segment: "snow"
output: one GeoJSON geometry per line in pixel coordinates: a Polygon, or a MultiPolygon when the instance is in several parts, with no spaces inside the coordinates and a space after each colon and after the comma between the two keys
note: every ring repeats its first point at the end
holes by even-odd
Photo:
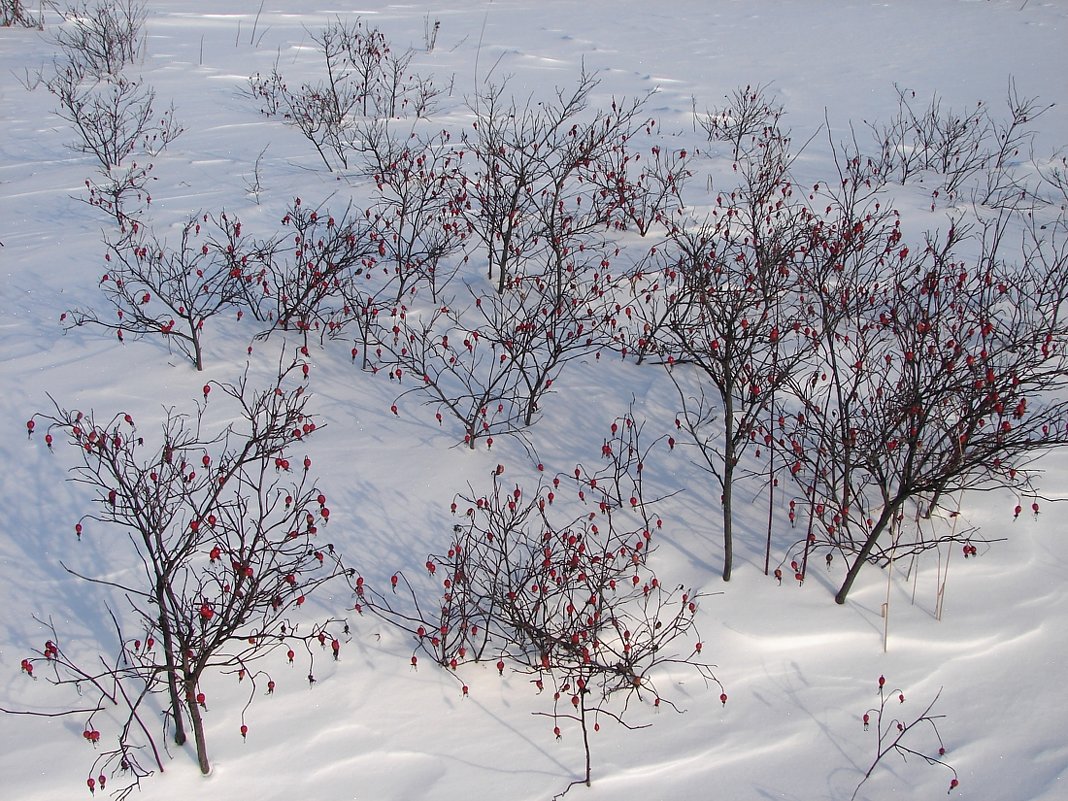
{"type": "MultiPolygon", "coordinates": [[[[352,188],[327,172],[299,133],[263,119],[244,93],[249,75],[275,66],[293,80],[315,75],[311,33],[336,18],[361,14],[400,47],[415,47],[414,68],[454,87],[436,122],[455,129],[471,118],[462,101],[483,81],[503,81],[518,98],[573,84],[582,65],[602,78],[593,102],[653,93],[647,108],[667,137],[694,142],[691,110],[715,107],[740,84],[769,85],[798,144],[818,134],[795,167],[804,181],[832,177],[824,115],[835,137],[894,111],[894,83],[961,109],[982,98],[998,107],[1012,77],[1022,93],[1057,105],[1038,121],[1037,154],[1063,146],[1068,125],[1068,5],[1056,2],[911,0],[890,3],[801,0],[684,0],[655,4],[594,0],[450,0],[442,3],[290,4],[233,0],[209,14],[191,0],[150,1],[144,61],[134,67],[186,129],[155,163],[151,217],[161,230],[198,211],[235,212],[248,226],[270,231],[295,194],[340,209],[352,188]],[[256,158],[264,148],[262,206],[247,191],[256,158]],[[435,50],[422,52],[426,19],[442,21],[435,50]]],[[[1056,801],[1064,797],[1068,749],[1059,712],[1068,708],[1067,547],[1053,502],[1036,518],[1011,516],[1017,499],[998,493],[963,496],[963,519],[996,542],[972,560],[949,552],[945,614],[936,621],[937,558],[930,553],[891,583],[888,649],[882,649],[886,572],[869,568],[843,608],[832,603],[841,567],[813,566],[804,586],[763,576],[764,500],[741,488],[734,579],[721,583],[716,494],[680,447],[648,466],[658,489],[683,491],[664,502],[665,536],[653,560],[663,581],[698,585],[709,593],[697,622],[730,700],[689,672],[674,672],[664,681],[684,715],[634,706],[629,722],[654,725],[631,732],[608,723],[593,738],[593,787],[575,787],[568,797],[596,799],[848,799],[873,758],[874,736],[861,730],[860,716],[878,702],[876,679],[882,674],[908,698],[902,712],[916,714],[939,692],[940,730],[961,784],[949,797],[1056,801]]],[[[0,707],[57,710],[66,695],[19,672],[20,661],[48,635],[33,616],[49,619],[79,648],[110,641],[103,592],[69,577],[59,562],[92,570],[122,570],[121,554],[98,532],[77,544],[72,527],[88,506],[84,491],[66,480],[67,457],[25,437],[25,421],[55,400],[65,407],[131,413],[148,428],[167,405],[190,411],[205,380],[234,381],[243,371],[254,324],[227,320],[209,330],[205,374],[153,341],[119,343],[89,328],[63,334],[57,318],[67,307],[97,303],[106,217],[78,200],[93,163],[68,147],[74,136],[43,86],[30,93],[20,84],[51,63],[55,49],[45,33],[0,28],[0,387],[0,609],[0,707]]],[[[214,772],[201,778],[193,750],[171,748],[165,773],[143,781],[139,799],[283,799],[437,801],[482,796],[518,801],[551,798],[581,774],[581,734],[568,728],[558,741],[526,676],[478,663],[461,668],[462,683],[428,663],[410,668],[411,641],[378,619],[349,614],[353,634],[336,663],[320,659],[315,687],[281,666],[278,692],[251,705],[247,742],[237,732],[246,695],[226,676],[210,680],[207,725],[214,772]]],[[[379,583],[399,568],[417,576],[427,553],[446,545],[452,524],[448,506],[457,493],[485,491],[494,464],[505,464],[513,480],[534,486],[538,459],[553,471],[596,460],[603,434],[633,399],[652,436],[672,429],[678,401],[660,374],[610,355],[567,368],[525,442],[504,436],[471,452],[412,394],[388,411],[402,387],[354,368],[341,342],[312,350],[312,406],[328,428],[309,442],[309,453],[332,501],[331,536],[350,561],[379,583]]],[[[78,718],[5,717],[0,732],[0,770],[7,797],[25,800],[83,797],[92,758],[78,718]]],[[[951,778],[946,770],[889,755],[857,798],[943,797],[951,778]]],[[[928,211],[926,193],[900,193],[910,225],[945,227],[944,210],[928,211]]],[[[279,339],[255,347],[250,374],[265,381],[278,362],[279,339]]],[[[1042,462],[1044,494],[1058,498],[1068,462],[1054,454],[1042,462]]],[[[779,509],[775,559],[797,540],[779,509]]],[[[318,602],[328,614],[352,607],[344,589],[318,602]]]]}

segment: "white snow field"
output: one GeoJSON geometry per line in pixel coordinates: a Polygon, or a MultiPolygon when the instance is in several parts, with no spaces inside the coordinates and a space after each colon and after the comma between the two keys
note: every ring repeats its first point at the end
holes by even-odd
{"type": "MultiPolygon", "coordinates": [[[[414,48],[412,68],[444,89],[428,126],[458,134],[474,119],[469,103],[479,89],[506,81],[506,95],[536,104],[575,84],[582,68],[599,78],[590,106],[649,95],[642,115],[656,120],[661,147],[700,149],[717,193],[731,189],[730,160],[695,127],[694,112],[716,108],[739,86],[760,86],[785,109],[782,123],[801,152],[792,170],[799,185],[838,180],[830,146],[897,110],[895,85],[958,110],[985,100],[998,115],[1010,86],[1053,107],[1034,121],[1033,156],[1043,160],[1068,143],[1068,3],[1015,0],[669,0],[460,0],[394,3],[149,0],[139,56],[125,73],[142,78],[185,129],[152,162],[151,202],[142,219],[173,241],[180,221],[195,212],[232,214],[257,235],[273,235],[294,197],[335,214],[365,202],[370,181],[346,170],[330,171],[299,131],[265,115],[247,93],[249,76],[277,68],[291,84],[322,78],[312,35],[340,19],[378,27],[396,49],[414,48]]],[[[684,584],[707,592],[695,620],[721,688],[678,664],[660,668],[658,690],[683,712],[633,698],[623,727],[606,718],[591,736],[593,785],[570,788],[568,799],[849,800],[876,755],[875,725],[865,732],[861,716],[878,704],[878,677],[906,696],[888,712],[909,723],[934,699],[949,769],[887,753],[855,797],[992,801],[1059,801],[1068,796],[1068,580],[1068,547],[1063,520],[1068,459],[1054,452],[1037,463],[1041,513],[1007,490],[962,495],[960,526],[978,526],[979,556],[965,560],[956,542],[894,565],[888,594],[887,571],[869,566],[842,607],[833,603],[844,565],[817,558],[802,586],[790,578],[790,548],[805,534],[789,527],[784,499],[774,511],[772,566],[787,563],[782,585],[763,573],[768,501],[758,481],[737,486],[735,575],[723,583],[719,490],[683,446],[658,449],[645,467],[665,524],[650,563],[666,586],[684,584]],[[941,620],[935,615],[939,575],[947,577],[941,620]],[[886,648],[882,608],[890,598],[886,648]]],[[[75,453],[60,441],[50,454],[40,429],[27,438],[25,421],[54,407],[134,416],[146,438],[154,435],[167,408],[193,413],[205,382],[267,381],[300,340],[281,331],[253,343],[259,323],[227,312],[206,325],[204,372],[157,337],[137,340],[87,325],[65,333],[59,315],[75,307],[105,308],[99,285],[114,219],[86,203],[85,181],[98,171],[44,85],[26,87],[55,69],[57,14],[48,11],[44,31],[0,27],[0,699],[4,709],[55,713],[80,705],[71,687],[51,687],[44,664],[29,678],[19,664],[44,646],[51,619],[66,650],[87,660],[116,651],[107,606],[126,616],[129,605],[115,588],[80,581],[63,568],[118,580],[138,567],[123,534],[91,521],[79,542],[73,525],[92,509],[90,489],[67,480],[75,453]]],[[[583,735],[571,720],[554,737],[551,699],[536,693],[529,675],[485,661],[443,670],[425,656],[412,668],[413,638],[371,614],[356,615],[348,586],[329,585],[301,615],[343,616],[351,626],[336,662],[320,655],[310,687],[302,665],[270,657],[277,692],[253,700],[233,675],[211,674],[204,683],[211,774],[202,777],[192,745],[166,747],[163,771],[143,779],[133,799],[368,801],[549,800],[583,775],[583,735]]],[[[648,441],[675,431],[678,395],[662,369],[606,350],[565,366],[530,430],[467,449],[461,427],[407,391],[418,383],[358,369],[345,342],[310,344],[309,408],[326,427],[301,446],[330,501],[329,538],[368,582],[381,589],[398,569],[423,586],[427,555],[449,547],[455,495],[488,492],[493,469],[532,492],[540,476],[596,464],[610,423],[632,407],[648,441]]],[[[0,797],[24,801],[90,797],[86,781],[118,723],[105,712],[93,719],[103,738],[95,747],[82,736],[86,717],[5,715],[0,722],[0,797]]],[[[917,182],[884,190],[901,213],[908,241],[947,227],[950,207],[917,182]]],[[[930,729],[918,726],[905,743],[937,756],[930,729]]],[[[143,712],[161,748],[159,704],[143,712]]],[[[122,774],[109,775],[101,795],[124,787],[122,774]]],[[[462,269],[480,276],[486,267],[476,254],[462,269]]],[[[687,197],[696,204],[709,187],[692,182],[687,197]]]]}

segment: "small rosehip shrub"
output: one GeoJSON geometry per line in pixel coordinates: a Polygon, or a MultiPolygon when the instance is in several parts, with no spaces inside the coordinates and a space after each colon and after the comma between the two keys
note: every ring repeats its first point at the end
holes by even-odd
{"type": "Polygon", "coordinates": [[[176,745],[183,745],[191,728],[201,771],[210,772],[204,720],[210,706],[201,682],[209,672],[235,676],[250,695],[240,722],[242,738],[249,735],[246,711],[261,686],[272,695],[277,684],[265,658],[283,650],[293,662],[298,647],[308,655],[308,683],[314,683],[314,645],[340,658],[339,620],[300,622],[306,599],[347,572],[334,545],[322,538],[330,517],[327,496],[315,483],[306,457],[303,470],[290,454],[319,428],[306,409],[307,397],[297,362],[282,370],[264,392],[251,389],[246,376],[234,384],[208,383],[204,388],[204,400],[191,416],[168,410],[156,437],[138,427],[131,415],[119,413],[107,420],[57,406],[53,414],[35,416],[28,430],[44,427],[75,454],[71,480],[88,489],[95,509],[76,523],[80,547],[100,546],[110,568],[105,576],[68,571],[86,583],[120,590],[129,608],[110,610],[119,650],[112,658],[89,658],[69,648],[53,626],[43,648],[21,663],[24,674],[43,673],[53,684],[78,691],[75,713],[86,715],[85,736],[93,745],[108,739],[95,758],[92,774],[127,776],[127,792],[152,771],[144,756],[164,770],[146,704],[158,698],[176,745]],[[213,434],[208,432],[208,394],[232,422],[213,434]]]}

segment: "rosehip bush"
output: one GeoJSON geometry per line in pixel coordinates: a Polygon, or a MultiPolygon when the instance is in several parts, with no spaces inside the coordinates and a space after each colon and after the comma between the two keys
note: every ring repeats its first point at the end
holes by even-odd
{"type": "MultiPolygon", "coordinates": [[[[168,409],[159,433],[152,437],[123,412],[105,420],[56,405],[55,413],[35,416],[36,425],[46,429],[50,447],[65,441],[74,455],[71,479],[91,492],[95,509],[76,523],[81,547],[101,546],[107,562],[123,569],[96,575],[67,570],[87,584],[119,590],[129,608],[109,609],[119,646],[113,656],[87,660],[78,652],[69,652],[55,628],[44,648],[23,662],[23,671],[32,676],[35,666],[54,684],[77,690],[81,698],[73,712],[86,715],[85,727],[95,745],[103,731],[112,745],[101,751],[92,770],[128,774],[135,784],[151,771],[139,755],[147,747],[158,770],[164,769],[145,705],[158,698],[176,745],[183,745],[191,728],[201,771],[210,769],[203,717],[208,709],[202,681],[210,672],[233,675],[248,688],[249,705],[258,688],[273,694],[276,684],[266,657],[284,651],[292,663],[298,647],[308,656],[308,682],[314,682],[313,645],[330,643],[338,657],[337,619],[308,623],[304,605],[320,588],[346,573],[339,552],[324,537],[330,515],[327,498],[311,477],[309,460],[291,455],[318,427],[306,409],[307,395],[296,364],[282,370],[267,391],[254,391],[245,376],[235,384],[208,383],[204,388],[204,400],[190,416],[168,409]],[[234,422],[215,432],[208,432],[209,396],[234,422]]],[[[242,736],[249,734],[242,710],[242,736]]]]}
{"type": "Polygon", "coordinates": [[[257,242],[252,250],[255,260],[262,265],[258,278],[262,293],[261,306],[267,310],[258,314],[270,321],[270,327],[259,336],[267,336],[275,330],[295,330],[307,341],[309,335],[317,334],[321,338],[340,335],[345,325],[360,312],[350,301],[354,293],[352,287],[357,278],[373,268],[380,249],[380,238],[368,216],[356,213],[351,205],[334,215],[324,208],[311,207],[297,196],[289,206],[281,220],[282,226],[291,230],[292,234],[257,242]]]}
{"type": "MultiPolygon", "coordinates": [[[[921,516],[930,519],[953,494],[970,489],[1004,487],[1018,495],[1035,496],[1031,464],[1038,454],[1068,444],[1068,401],[1064,400],[1068,334],[1062,311],[1068,295],[1068,256],[1063,215],[1043,226],[1020,210],[999,215],[972,233],[963,222],[939,238],[932,236],[919,254],[902,245],[899,223],[879,229],[858,221],[847,226],[852,253],[844,254],[844,226],[826,226],[809,250],[810,266],[803,281],[815,291],[833,275],[853,288],[848,292],[812,292],[823,324],[811,334],[821,340],[811,369],[793,376],[796,405],[781,416],[778,436],[788,468],[817,513],[813,542],[848,554],[848,569],[835,600],[843,604],[864,564],[887,561],[892,555],[937,547],[940,537],[925,537],[900,549],[888,536],[900,523],[908,502],[918,504],[921,516]],[[1005,252],[1009,226],[1023,225],[1023,254],[1005,252]],[[962,252],[967,245],[979,248],[980,258],[969,258],[962,252]]],[[[950,536],[964,542],[969,534],[950,536]]]]}
{"type": "Polygon", "coordinates": [[[591,783],[590,735],[605,717],[622,723],[630,701],[635,698],[656,707],[673,705],[658,689],[657,672],[667,664],[692,667],[704,680],[719,684],[704,658],[695,620],[701,593],[662,583],[649,561],[663,522],[655,511],[656,501],[643,493],[645,464],[651,449],[640,446],[641,426],[628,416],[613,422],[596,469],[578,465],[568,475],[558,475],[529,492],[507,480],[503,464],[493,471],[489,493],[458,497],[452,513],[460,516],[447,551],[429,556],[425,566],[433,582],[440,582],[440,601],[427,600],[401,572],[391,578],[391,593],[373,592],[360,578],[355,586],[358,602],[414,634],[416,666],[420,652],[453,672],[466,662],[492,658],[502,676],[506,667],[530,676],[539,694],[550,699],[551,711],[534,713],[550,717],[557,737],[565,721],[575,722],[582,733],[586,763],[580,783],[591,783]],[[402,606],[398,589],[408,591],[413,602],[402,606]]]}
{"type": "Polygon", "coordinates": [[[175,347],[200,371],[204,366],[204,349],[202,340],[206,322],[235,307],[239,318],[248,298],[248,283],[259,277],[249,266],[247,254],[243,254],[242,224],[224,212],[217,218],[204,214],[191,217],[181,228],[178,242],[173,244],[157,236],[137,221],[132,222],[127,234],[107,241],[103,271],[99,285],[109,309],[107,314],[88,308],[75,308],[64,313],[60,319],[66,330],[87,324],[113,331],[120,343],[129,338],[161,337],[168,347],[175,347]]]}
{"type": "Polygon", "coordinates": [[[959,785],[959,778],[955,769],[944,760],[946,749],[937,725],[946,716],[932,714],[941,694],[941,689],[920,713],[909,722],[909,716],[895,714],[895,710],[903,709],[907,699],[900,689],[888,689],[885,677],[881,675],[878,680],[879,705],[864,712],[861,719],[864,731],[872,731],[876,738],[876,750],[875,757],[851,796],[852,801],[886,755],[896,752],[905,762],[909,756],[919,757],[929,765],[940,765],[951,772],[950,792],[959,785]],[[938,747],[918,749],[911,744],[917,733],[917,729],[928,730],[934,737],[938,747]]]}

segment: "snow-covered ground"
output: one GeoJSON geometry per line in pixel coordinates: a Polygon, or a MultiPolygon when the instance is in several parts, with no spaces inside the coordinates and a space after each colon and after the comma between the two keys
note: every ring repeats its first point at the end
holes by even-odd
{"type": "MultiPolygon", "coordinates": [[[[657,4],[600,0],[479,0],[365,4],[151,1],[142,61],[134,67],[186,129],[155,162],[150,219],[162,226],[197,211],[236,213],[249,227],[271,232],[294,195],[339,210],[361,187],[327,172],[301,135],[263,117],[245,93],[248,76],[277,67],[294,80],[316,73],[311,33],[338,17],[376,24],[397,47],[415,47],[414,68],[451,88],[436,123],[457,130],[471,117],[463,101],[485,82],[505,79],[516,97],[549,96],[554,86],[572,86],[582,66],[600,77],[593,103],[653,93],[646,108],[667,140],[694,146],[693,107],[713,108],[738,85],[769,85],[797,144],[815,136],[794,167],[802,183],[834,177],[824,122],[835,139],[895,110],[895,84],[959,109],[983,99],[999,107],[1013,78],[1020,93],[1056,105],[1037,122],[1036,154],[1068,144],[1068,4],[1030,0],[903,0],[891,3],[808,0],[681,0],[657,4]],[[425,53],[425,30],[440,20],[434,51],[425,53]],[[259,198],[247,191],[262,151],[259,198]]],[[[951,797],[1054,801],[1065,797],[1068,643],[1068,545],[1058,523],[1061,505],[1013,520],[1014,497],[995,493],[963,497],[963,519],[997,541],[973,560],[942,550],[949,577],[943,617],[934,619],[938,558],[931,552],[892,583],[888,649],[882,649],[886,572],[870,568],[842,608],[832,603],[839,572],[813,569],[803,587],[762,575],[766,503],[741,488],[736,574],[728,585],[721,581],[717,493],[680,447],[647,466],[659,488],[682,491],[663,504],[665,530],[654,562],[664,582],[697,585],[709,593],[697,622],[727,694],[682,671],[664,679],[683,714],[634,707],[630,723],[654,725],[631,732],[609,723],[593,736],[593,788],[574,787],[568,797],[596,799],[848,799],[874,756],[874,733],[862,730],[861,715],[876,703],[879,675],[906,694],[902,715],[917,714],[939,692],[940,731],[961,783],[951,797]]],[[[86,327],[64,335],[57,318],[66,308],[98,303],[106,215],[77,200],[94,169],[44,88],[24,88],[55,56],[47,32],[0,28],[0,426],[0,707],[58,709],[68,696],[20,672],[20,662],[48,636],[34,617],[51,618],[70,641],[108,636],[104,593],[69,576],[59,562],[98,571],[123,568],[104,533],[76,542],[72,525],[87,509],[84,491],[65,480],[69,457],[25,436],[25,420],[51,404],[158,420],[165,406],[191,411],[206,379],[230,382],[241,376],[255,323],[227,320],[208,331],[205,373],[153,341],[127,343],[86,327]]],[[[142,783],[141,798],[348,800],[549,799],[580,774],[583,748],[577,729],[557,740],[527,677],[481,664],[461,668],[467,698],[455,678],[429,664],[410,668],[411,642],[376,619],[349,614],[353,634],[337,662],[320,661],[315,687],[282,666],[278,692],[250,707],[247,742],[237,732],[244,694],[232,691],[233,677],[212,678],[207,723],[215,770],[201,778],[193,751],[172,748],[165,772],[142,783]]],[[[307,445],[331,501],[333,542],[373,581],[403,567],[413,574],[451,535],[450,503],[456,493],[485,491],[493,466],[503,463],[516,481],[536,482],[537,470],[523,442],[506,437],[471,452],[412,395],[389,412],[400,388],[352,366],[346,347],[312,348],[312,409],[330,428],[307,445]]],[[[674,428],[676,390],[656,370],[606,356],[567,367],[528,438],[547,469],[564,471],[597,457],[606,428],[631,402],[653,436],[674,428]]],[[[4,717],[0,733],[1,796],[22,800],[83,797],[92,754],[78,718],[4,717]]],[[[942,798],[951,778],[945,769],[889,754],[857,797],[942,798]]],[[[913,191],[896,198],[915,230],[945,226],[945,209],[928,210],[929,194],[913,191]]],[[[1039,484],[1047,497],[1060,498],[1068,461],[1056,454],[1044,460],[1039,484]]],[[[276,363],[277,338],[255,347],[250,375],[264,381],[276,363]]],[[[776,560],[793,543],[784,508],[777,513],[776,560]]],[[[330,613],[352,608],[347,591],[318,601],[330,613]]]]}

